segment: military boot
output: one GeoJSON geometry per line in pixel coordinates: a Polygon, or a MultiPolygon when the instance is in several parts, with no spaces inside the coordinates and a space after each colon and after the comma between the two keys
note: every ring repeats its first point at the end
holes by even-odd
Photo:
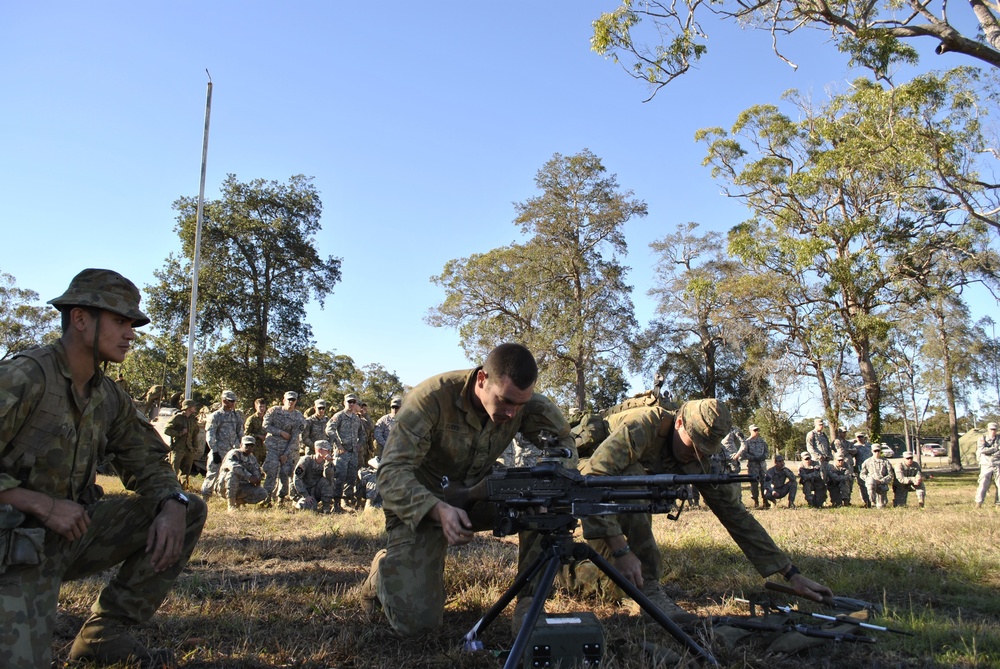
{"type": "Polygon", "coordinates": [[[340,497],[334,497],[333,500],[333,513],[343,513],[343,510],[340,497]]]}
{"type": "MultiPolygon", "coordinates": [[[[644,595],[668,618],[675,623],[679,625],[687,625],[695,623],[699,621],[699,617],[686,611],[679,606],[671,599],[667,595],[663,590],[661,584],[654,582],[646,582],[641,590],[644,595]]],[[[647,612],[643,610],[643,617],[651,618],[647,612]]]]}
{"type": "Polygon", "coordinates": [[[123,664],[132,665],[137,664],[144,669],[162,669],[176,666],[173,651],[166,649],[148,649],[135,639],[127,630],[124,622],[116,618],[94,614],[84,624],[74,641],[68,657],[71,666],[93,664],[98,666],[123,664]]]}
{"type": "Polygon", "coordinates": [[[376,583],[378,576],[380,565],[387,553],[386,549],[381,549],[374,557],[371,565],[369,574],[362,586],[361,593],[361,605],[363,613],[371,619],[375,616],[376,612],[380,605],[377,595],[376,583]]]}

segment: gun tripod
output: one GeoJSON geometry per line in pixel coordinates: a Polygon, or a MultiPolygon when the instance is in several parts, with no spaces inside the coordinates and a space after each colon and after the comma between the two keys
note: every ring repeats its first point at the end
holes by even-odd
{"type": "MultiPolygon", "coordinates": [[[[562,527],[541,539],[542,551],[480,619],[465,636],[464,648],[469,651],[482,650],[482,643],[477,637],[537,575],[541,574],[533,599],[515,639],[503,669],[515,669],[521,661],[532,631],[541,613],[552,588],[560,565],[569,564],[585,559],[590,560],[662,627],[678,641],[711,666],[719,666],[711,652],[702,647],[671,620],[647,597],[602,556],[586,543],[574,542],[572,535],[578,521],[571,516],[561,516],[562,527]]],[[[524,529],[538,529],[533,526],[524,529]]]]}

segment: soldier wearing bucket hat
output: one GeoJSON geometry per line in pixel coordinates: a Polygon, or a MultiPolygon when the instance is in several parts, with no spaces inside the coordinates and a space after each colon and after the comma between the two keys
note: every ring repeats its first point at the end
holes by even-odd
{"type": "Polygon", "coordinates": [[[51,640],[60,583],[69,575],[77,579],[120,565],[120,571],[103,589],[70,649],[69,660],[105,665],[139,661],[143,666],[168,666],[173,662],[170,650],[149,650],[128,633],[128,626],[149,620],[163,601],[192,552],[205,520],[206,507],[202,499],[187,499],[165,459],[167,447],[135,409],[129,397],[100,370],[100,363],[123,362],[135,337],[134,329],[150,321],[139,308],[140,294],[135,285],[116,271],[88,268],[77,275],[63,294],[49,302],[62,313],[62,334],[58,342],[28,351],[0,364],[0,394],[15,400],[0,407],[0,508],[29,540],[15,564],[9,555],[0,556],[0,610],[8,612],[4,635],[8,642],[0,646],[0,666],[12,669],[46,667],[51,663],[51,640]],[[104,500],[94,478],[100,450],[113,457],[121,479],[133,493],[104,500]],[[74,396],[88,408],[81,414],[73,402],[74,396]]]}
{"type": "MultiPolygon", "coordinates": [[[[730,432],[732,421],[728,405],[715,399],[687,401],[675,414],[658,406],[630,409],[607,417],[609,436],[596,448],[589,461],[581,461],[580,471],[585,475],[616,476],[655,474],[703,474],[711,471],[711,456],[722,449],[721,441],[730,432]]],[[[608,557],[624,576],[642,590],[668,617],[681,624],[696,619],[672,602],[661,587],[662,559],[652,531],[650,516],[643,514],[623,514],[619,516],[590,516],[583,519],[584,535],[597,551],[608,557]]],[[[740,485],[696,485],[698,491],[761,575],[765,577],[778,573],[786,577],[799,595],[821,602],[823,595],[833,595],[828,588],[805,577],[792,564],[788,556],[777,547],[766,531],[742,504],[740,485]]]]}

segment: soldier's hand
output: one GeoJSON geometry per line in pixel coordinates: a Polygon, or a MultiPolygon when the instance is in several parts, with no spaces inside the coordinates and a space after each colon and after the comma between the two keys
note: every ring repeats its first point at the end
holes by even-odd
{"type": "Polygon", "coordinates": [[[157,573],[163,572],[177,562],[181,558],[186,521],[186,506],[174,500],[169,499],[164,502],[161,510],[154,519],[147,536],[146,554],[150,554],[151,565],[157,573]]]}
{"type": "Polygon", "coordinates": [[[291,434],[285,431],[281,431],[280,434],[284,440],[287,440],[291,438],[291,434]]]}
{"type": "Polygon", "coordinates": [[[250,484],[256,486],[260,484],[262,480],[258,477],[254,476],[249,479],[250,484]]]}
{"type": "Polygon", "coordinates": [[[287,460],[287,455],[282,455],[278,457],[279,463],[284,464],[287,460]]]}
{"type": "Polygon", "coordinates": [[[631,551],[625,555],[619,558],[612,558],[614,565],[623,576],[637,587],[641,589],[643,586],[643,580],[641,572],[641,562],[631,551]]]}
{"type": "Polygon", "coordinates": [[[449,545],[463,545],[469,543],[474,536],[470,519],[464,510],[452,506],[440,500],[429,512],[430,517],[441,524],[442,530],[449,545]]]}
{"type": "Polygon", "coordinates": [[[833,592],[826,586],[818,583],[811,580],[800,573],[794,575],[789,583],[798,596],[819,602],[823,601],[825,597],[833,597],[833,592]]]}
{"type": "Polygon", "coordinates": [[[53,502],[46,515],[39,516],[45,526],[69,541],[74,541],[83,537],[90,523],[90,518],[86,511],[85,507],[71,500],[50,498],[53,502]]]}

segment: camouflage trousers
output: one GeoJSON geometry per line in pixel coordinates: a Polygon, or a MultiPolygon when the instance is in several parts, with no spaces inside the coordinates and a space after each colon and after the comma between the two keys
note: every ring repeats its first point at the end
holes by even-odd
{"type": "Polygon", "coordinates": [[[323,478],[310,488],[307,488],[308,496],[300,494],[296,492],[292,495],[295,499],[295,507],[299,509],[318,511],[321,503],[324,513],[332,512],[333,484],[325,478],[323,478]]]}
{"type": "Polygon", "coordinates": [[[981,504],[985,501],[991,485],[994,485],[994,503],[1000,504],[1000,467],[980,465],[981,469],[978,481],[978,485],[975,500],[977,504],[981,504]]]}
{"type": "Polygon", "coordinates": [[[368,506],[375,508],[382,508],[382,499],[377,489],[377,469],[370,467],[359,468],[358,474],[360,487],[367,499],[368,506]]]}
{"type": "Polygon", "coordinates": [[[253,485],[248,482],[235,477],[227,472],[220,481],[217,488],[218,493],[227,499],[230,507],[239,506],[245,504],[258,504],[267,499],[268,495],[266,490],[260,485],[253,485]]]}
{"type": "Polygon", "coordinates": [[[922,481],[919,485],[894,483],[893,488],[894,495],[893,506],[898,507],[906,506],[909,491],[915,491],[919,504],[923,504],[925,500],[926,490],[924,483],[922,481]]]}
{"type": "Polygon", "coordinates": [[[280,463],[278,451],[268,447],[268,452],[262,467],[265,477],[263,485],[269,499],[273,501],[275,497],[282,498],[288,497],[290,489],[290,481],[295,461],[292,455],[288,455],[284,463],[280,463]]]}
{"type": "Polygon", "coordinates": [[[830,496],[831,504],[836,507],[842,506],[850,504],[853,485],[853,476],[845,476],[844,480],[838,482],[830,481],[828,485],[830,496]]]}
{"type": "Polygon", "coordinates": [[[170,464],[179,481],[186,479],[189,475],[194,464],[200,454],[196,449],[191,449],[178,447],[170,453],[170,464]]]}
{"type": "Polygon", "coordinates": [[[866,507],[871,507],[871,500],[865,480],[861,476],[859,472],[856,477],[860,495],[863,503],[866,507]]]}
{"type": "Polygon", "coordinates": [[[10,568],[0,576],[0,665],[6,669],[28,669],[49,668],[51,661],[51,645],[61,582],[84,578],[120,564],[118,571],[104,588],[91,608],[94,614],[111,616],[130,624],[148,621],[159,607],[188,561],[202,530],[207,512],[206,504],[198,497],[191,497],[186,516],[187,523],[181,559],[174,565],[161,573],[153,571],[146,545],[151,519],[137,495],[100,500],[90,508],[91,521],[86,534],[75,542],[67,542],[52,531],[46,533],[43,559],[40,565],[10,568]]]}
{"type": "Polygon", "coordinates": [[[747,474],[752,477],[750,484],[751,497],[756,505],[759,501],[759,497],[761,485],[763,483],[765,474],[767,469],[765,462],[759,461],[749,460],[747,464],[747,474]]]}
{"type": "Polygon", "coordinates": [[[867,492],[871,502],[876,508],[881,509],[888,505],[888,495],[889,483],[879,483],[873,481],[866,481],[867,492]]]}
{"type": "Polygon", "coordinates": [[[802,482],[803,495],[808,505],[817,508],[821,508],[827,499],[827,486],[825,482],[821,480],[817,481],[807,480],[802,482]]]}
{"type": "MultiPolygon", "coordinates": [[[[444,574],[447,543],[440,525],[426,518],[420,522],[415,531],[393,514],[389,513],[386,517],[387,545],[385,556],[377,566],[374,577],[376,594],[389,623],[398,634],[405,637],[415,637],[436,629],[442,625],[445,600],[444,574]]],[[[519,536],[519,571],[531,562],[540,552],[539,534],[532,532],[522,532],[519,536]]],[[[477,502],[468,513],[475,531],[492,530],[495,511],[492,505],[477,502]]],[[[530,586],[521,592],[526,595],[532,591],[530,586]]]]}
{"type": "Polygon", "coordinates": [[[768,483],[764,485],[763,496],[766,501],[776,504],[777,500],[784,498],[787,494],[789,506],[795,503],[798,487],[795,479],[789,479],[783,484],[778,486],[768,483]]]}
{"type": "Polygon", "coordinates": [[[208,497],[213,493],[217,491],[219,480],[219,472],[223,461],[228,452],[210,451],[208,455],[206,467],[206,475],[202,487],[201,492],[203,496],[208,497]]]}
{"type": "Polygon", "coordinates": [[[356,452],[343,452],[335,455],[333,465],[334,469],[333,496],[339,498],[355,499],[363,496],[363,491],[359,493],[358,461],[356,452]]]}

